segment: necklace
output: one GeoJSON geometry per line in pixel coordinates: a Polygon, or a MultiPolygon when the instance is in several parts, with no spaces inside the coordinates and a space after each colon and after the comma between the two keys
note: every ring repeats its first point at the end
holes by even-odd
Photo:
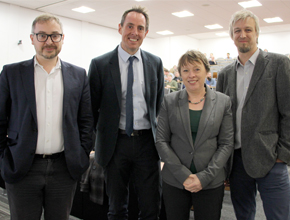
{"type": "Polygon", "coordinates": [[[190,102],[192,101],[188,100],[189,103],[194,104],[198,104],[202,102],[205,98],[206,96],[206,91],[204,95],[200,100],[201,101],[195,102],[190,102]]]}

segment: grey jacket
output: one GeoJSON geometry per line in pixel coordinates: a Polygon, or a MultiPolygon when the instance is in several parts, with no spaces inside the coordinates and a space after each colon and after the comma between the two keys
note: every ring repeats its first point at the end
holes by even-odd
{"type": "MultiPolygon", "coordinates": [[[[290,163],[290,61],[286,56],[278,54],[264,52],[260,50],[246,96],[244,106],[242,111],[241,130],[241,139],[243,163],[246,171],[251,177],[256,178],[264,177],[272,168],[278,158],[287,163],[290,163]]],[[[237,98],[236,89],[236,62],[224,68],[219,74],[216,90],[222,92],[231,97],[234,125],[236,122],[237,98]]]]}
{"type": "Polygon", "coordinates": [[[233,150],[233,126],[230,97],[212,90],[207,87],[207,94],[200,120],[197,134],[195,144],[193,144],[191,132],[187,91],[185,89],[178,92],[171,93],[164,97],[159,116],[156,137],[156,146],[162,161],[165,163],[162,172],[163,181],[178,188],[183,188],[183,183],[191,173],[190,166],[193,159],[197,172],[197,176],[201,183],[203,189],[215,188],[221,185],[226,178],[228,169],[226,166],[228,160],[233,150]]]}

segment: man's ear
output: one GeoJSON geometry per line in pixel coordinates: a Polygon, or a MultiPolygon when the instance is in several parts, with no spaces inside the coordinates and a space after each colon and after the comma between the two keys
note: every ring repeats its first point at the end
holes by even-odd
{"type": "Polygon", "coordinates": [[[33,34],[30,34],[30,37],[32,45],[34,45],[33,40],[33,36],[34,38],[33,34]]]}
{"type": "Polygon", "coordinates": [[[118,26],[118,30],[119,34],[123,35],[122,34],[122,27],[120,23],[118,26]]]}

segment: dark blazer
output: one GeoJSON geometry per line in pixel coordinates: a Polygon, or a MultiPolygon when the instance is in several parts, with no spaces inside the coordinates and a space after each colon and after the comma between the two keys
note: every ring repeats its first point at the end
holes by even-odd
{"type": "MultiPolygon", "coordinates": [[[[118,46],[116,49],[92,60],[89,71],[89,81],[91,89],[92,105],[94,120],[94,128],[96,128],[96,143],[95,141],[96,159],[97,163],[104,167],[108,164],[114,152],[118,134],[121,109],[121,100],[122,96],[121,91],[121,82],[118,57],[118,46]]],[[[145,98],[153,135],[155,139],[156,123],[156,118],[159,112],[159,111],[163,97],[164,83],[164,78],[163,67],[161,59],[145,51],[141,50],[141,54],[143,62],[145,85],[145,98]]]]}
{"type": "Polygon", "coordinates": [[[229,97],[210,89],[207,85],[207,93],[199,124],[196,139],[194,145],[192,138],[190,124],[188,97],[186,89],[176,92],[171,93],[165,96],[158,119],[158,123],[156,137],[156,146],[161,159],[164,163],[162,174],[163,181],[182,190],[184,181],[191,175],[190,166],[193,159],[197,172],[196,174],[200,181],[203,189],[215,188],[221,186],[226,178],[229,169],[226,165],[229,158],[233,150],[233,126],[231,108],[231,102],[229,97]]]}
{"type": "MultiPolygon", "coordinates": [[[[278,158],[289,164],[290,160],[290,71],[290,61],[286,56],[278,54],[264,52],[260,50],[246,96],[244,106],[242,111],[241,132],[241,148],[244,167],[246,171],[251,177],[256,178],[264,177],[271,169],[278,158]]],[[[226,67],[219,73],[216,90],[224,93],[231,97],[234,123],[234,128],[236,123],[237,98],[236,89],[237,74],[236,71],[236,61],[226,67]]]]}
{"type": "MultiPolygon", "coordinates": [[[[0,78],[0,164],[1,174],[4,180],[9,183],[14,183],[21,180],[28,172],[32,164],[35,155],[38,133],[35,95],[34,78],[34,59],[4,66],[0,78]]],[[[78,179],[83,172],[88,168],[89,162],[89,155],[92,145],[92,123],[93,119],[91,109],[90,95],[88,82],[85,70],[79,67],[61,61],[61,67],[63,78],[64,91],[63,98],[63,125],[64,147],[65,157],[68,169],[73,179],[78,179]]]]}

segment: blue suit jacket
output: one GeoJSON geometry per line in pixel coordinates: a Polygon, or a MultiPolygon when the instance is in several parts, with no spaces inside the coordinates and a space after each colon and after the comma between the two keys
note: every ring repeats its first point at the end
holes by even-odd
{"type": "MultiPolygon", "coordinates": [[[[121,82],[118,57],[118,46],[116,49],[92,60],[91,63],[89,73],[89,78],[91,90],[92,104],[94,119],[94,126],[96,129],[96,140],[95,144],[96,152],[96,161],[102,166],[106,166],[109,162],[114,152],[118,134],[121,109],[121,101],[122,97],[121,92],[121,82]]],[[[163,97],[164,85],[164,78],[163,67],[161,59],[147,52],[141,50],[141,54],[143,62],[145,85],[145,98],[147,106],[148,114],[154,138],[155,138],[156,124],[156,118],[159,112],[163,97]]]]}
{"type": "MultiPolygon", "coordinates": [[[[36,108],[34,78],[34,59],[4,66],[0,78],[0,164],[1,174],[4,180],[9,183],[13,183],[21,180],[29,171],[33,161],[36,149],[38,133],[36,108]]],[[[79,67],[61,61],[61,67],[63,78],[64,91],[63,98],[63,124],[64,150],[66,162],[70,173],[73,179],[77,179],[87,168],[89,164],[89,158],[88,156],[92,146],[92,124],[93,120],[92,116],[89,87],[85,70],[79,67]]]]}

